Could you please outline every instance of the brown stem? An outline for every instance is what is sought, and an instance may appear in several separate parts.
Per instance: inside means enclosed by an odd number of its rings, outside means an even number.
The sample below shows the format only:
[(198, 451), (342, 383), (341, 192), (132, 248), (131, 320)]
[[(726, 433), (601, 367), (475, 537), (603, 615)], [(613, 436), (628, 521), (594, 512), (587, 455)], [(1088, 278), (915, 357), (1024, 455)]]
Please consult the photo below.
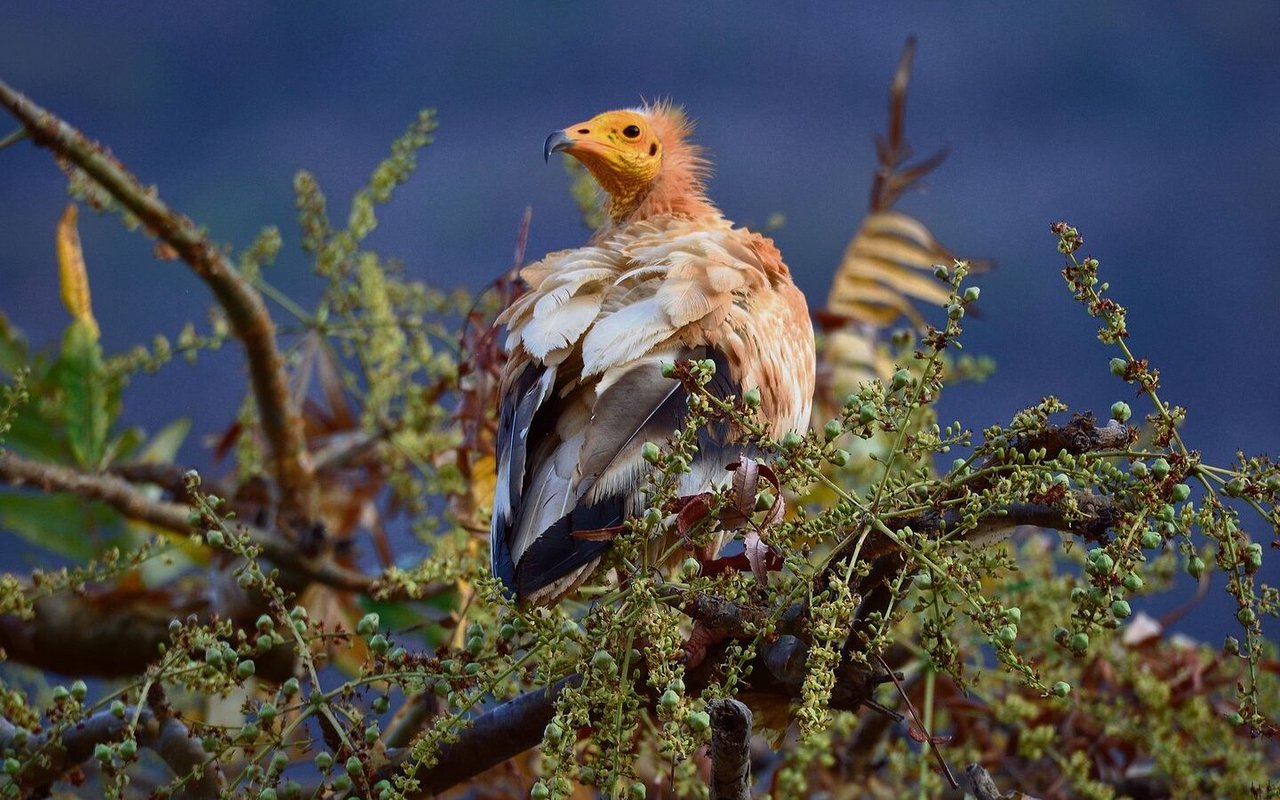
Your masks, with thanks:
[[(65, 492), (104, 503), (128, 518), (186, 535), (195, 533), (189, 518), (190, 508), (182, 504), (153, 500), (131, 484), (113, 475), (82, 473), (66, 467), (28, 460), (9, 451), (0, 454), (0, 482), (16, 486), (30, 486), (45, 492)], [(369, 592), (375, 584), (374, 578), (341, 566), (325, 555), (305, 556), (294, 543), (277, 532), (247, 525), (239, 525), (254, 545), (260, 548), (263, 556), (285, 570), (332, 587), (353, 592)]]
[(315, 519), (317, 497), (299, 413), (291, 401), (283, 362), (276, 344), (274, 323), (260, 295), (239, 273), (222, 252), (191, 219), (167, 206), (153, 189), (146, 188), (108, 150), (0, 80), (0, 103), (23, 124), (35, 144), (48, 149), (86, 173), (140, 220), (152, 234), (174, 250), (209, 287), (226, 313), (233, 331), (244, 347), (252, 386), (268, 447), (271, 472), (280, 486), (283, 509), (292, 518)]
[(750, 747), (752, 723), (752, 711), (742, 702), (732, 699), (716, 699), (708, 704), (712, 723), (711, 758), (711, 800), (751, 800), (750, 785)]
[[(13, 780), (32, 796), (43, 796), (40, 792), (92, 756), (96, 745), (120, 741), (126, 736), (128, 723), (138, 714), (136, 733), (137, 745), (153, 749), (178, 777), (194, 776), (184, 785), (182, 796), (197, 799), (218, 797), (226, 782), (215, 764), (203, 751), (200, 743), (180, 721), (163, 707), (136, 709), (130, 705), (122, 716), (102, 711), (57, 733), (36, 733), (27, 735), (22, 745), (17, 744), (17, 728), (8, 719), (0, 718), (0, 748), (6, 752), (17, 751), (19, 760), (27, 762)], [(32, 756), (39, 751), (44, 758), (27, 760), (21, 756)]]

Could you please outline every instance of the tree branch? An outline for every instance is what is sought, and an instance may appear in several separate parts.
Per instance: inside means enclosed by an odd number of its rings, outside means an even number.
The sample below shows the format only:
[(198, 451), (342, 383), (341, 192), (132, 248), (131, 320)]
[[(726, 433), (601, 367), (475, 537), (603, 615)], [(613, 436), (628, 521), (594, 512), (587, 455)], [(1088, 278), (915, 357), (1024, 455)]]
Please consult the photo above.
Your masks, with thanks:
[(712, 726), (711, 757), (711, 800), (751, 800), (750, 783), (750, 746), (752, 723), (752, 713), (746, 705), (734, 699), (718, 699), (708, 703)]
[[(201, 748), (200, 740), (194, 737), (182, 722), (161, 705), (154, 708), (145, 706), (140, 709), (130, 706), (119, 716), (104, 710), (60, 731), (28, 734), (22, 744), (18, 744), (18, 729), (8, 719), (0, 718), (0, 750), (19, 753), (25, 768), (12, 779), (30, 793), (58, 781), (70, 770), (92, 757), (96, 745), (121, 741), (126, 736), (128, 724), (137, 712), (136, 740), (138, 745), (152, 749), (178, 777), (195, 776), (185, 785), (183, 796), (199, 800), (218, 797), (226, 782), (215, 764)], [(47, 760), (30, 758), (38, 752)]]
[(271, 472), (280, 486), (283, 506), (290, 515), (313, 520), (316, 512), (316, 494), (300, 416), (291, 402), (282, 358), (277, 348), (274, 325), (263, 299), (192, 220), (168, 207), (153, 189), (146, 188), (108, 150), (0, 80), (0, 103), (25, 126), (34, 143), (77, 166), (143, 222), (148, 231), (174, 250), (209, 287), (227, 315), (233, 331), (244, 347), (252, 387), (268, 446)]
[[(188, 536), (195, 532), (189, 518), (190, 508), (183, 504), (154, 500), (129, 483), (113, 475), (82, 473), (66, 467), (29, 460), (10, 452), (0, 452), (0, 481), (15, 486), (29, 486), (45, 492), (65, 492), (106, 504), (127, 518)], [(255, 546), (261, 548), (262, 556), (289, 573), (342, 590), (362, 593), (370, 591), (376, 583), (376, 578), (343, 567), (324, 554), (316, 556), (305, 556), (292, 541), (277, 532), (237, 522), (237, 527), (243, 530)]]

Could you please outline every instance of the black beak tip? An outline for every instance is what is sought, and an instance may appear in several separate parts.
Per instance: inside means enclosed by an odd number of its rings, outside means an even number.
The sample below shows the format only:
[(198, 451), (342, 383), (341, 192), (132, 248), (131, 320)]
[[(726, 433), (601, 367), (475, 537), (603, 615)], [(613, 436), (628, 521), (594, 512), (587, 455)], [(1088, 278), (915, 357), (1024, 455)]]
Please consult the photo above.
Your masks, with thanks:
[(544, 144), (544, 161), (549, 161), (550, 155), (554, 152), (558, 152), (567, 149), (573, 145), (574, 141), (562, 131), (557, 131), (550, 134), (547, 138)]

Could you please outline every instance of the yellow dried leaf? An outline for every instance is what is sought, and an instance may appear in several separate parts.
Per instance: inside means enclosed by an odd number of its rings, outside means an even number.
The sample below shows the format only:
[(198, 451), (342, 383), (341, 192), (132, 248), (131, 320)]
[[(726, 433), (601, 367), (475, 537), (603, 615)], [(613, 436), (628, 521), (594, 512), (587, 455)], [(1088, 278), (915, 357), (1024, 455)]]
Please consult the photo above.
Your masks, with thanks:
[(491, 455), (483, 455), (472, 460), (471, 464), (470, 487), (472, 509), (490, 505), (493, 501), (497, 481), (495, 457)]
[(832, 284), (828, 299), (828, 311), (850, 320), (884, 328), (900, 315), (905, 315), (918, 327), (924, 323), (913, 302), (940, 304), (948, 297), (949, 288), (931, 275), (937, 263), (950, 264), (955, 256), (938, 242), (923, 224), (908, 215), (892, 210), (881, 210), (868, 216), (849, 245)]
[(59, 221), (56, 230), (56, 251), (59, 268), (60, 290), (62, 301), (74, 319), (84, 322), (92, 332), (95, 341), (100, 337), (100, 331), (92, 310), (88, 277), (77, 227), (78, 209), (75, 203), (69, 203)]

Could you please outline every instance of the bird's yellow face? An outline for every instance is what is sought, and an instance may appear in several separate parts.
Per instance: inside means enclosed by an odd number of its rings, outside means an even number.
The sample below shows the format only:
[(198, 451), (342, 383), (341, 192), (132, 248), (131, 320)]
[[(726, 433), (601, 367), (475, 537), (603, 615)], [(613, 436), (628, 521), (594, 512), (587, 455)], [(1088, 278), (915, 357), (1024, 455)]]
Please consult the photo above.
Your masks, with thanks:
[(661, 168), (663, 152), (662, 144), (646, 116), (635, 111), (623, 110), (603, 113), (589, 120), (552, 133), (545, 142), (544, 155), (548, 158), (552, 152), (566, 152), (582, 162), (611, 197), (615, 208), (629, 206), (657, 176)]

